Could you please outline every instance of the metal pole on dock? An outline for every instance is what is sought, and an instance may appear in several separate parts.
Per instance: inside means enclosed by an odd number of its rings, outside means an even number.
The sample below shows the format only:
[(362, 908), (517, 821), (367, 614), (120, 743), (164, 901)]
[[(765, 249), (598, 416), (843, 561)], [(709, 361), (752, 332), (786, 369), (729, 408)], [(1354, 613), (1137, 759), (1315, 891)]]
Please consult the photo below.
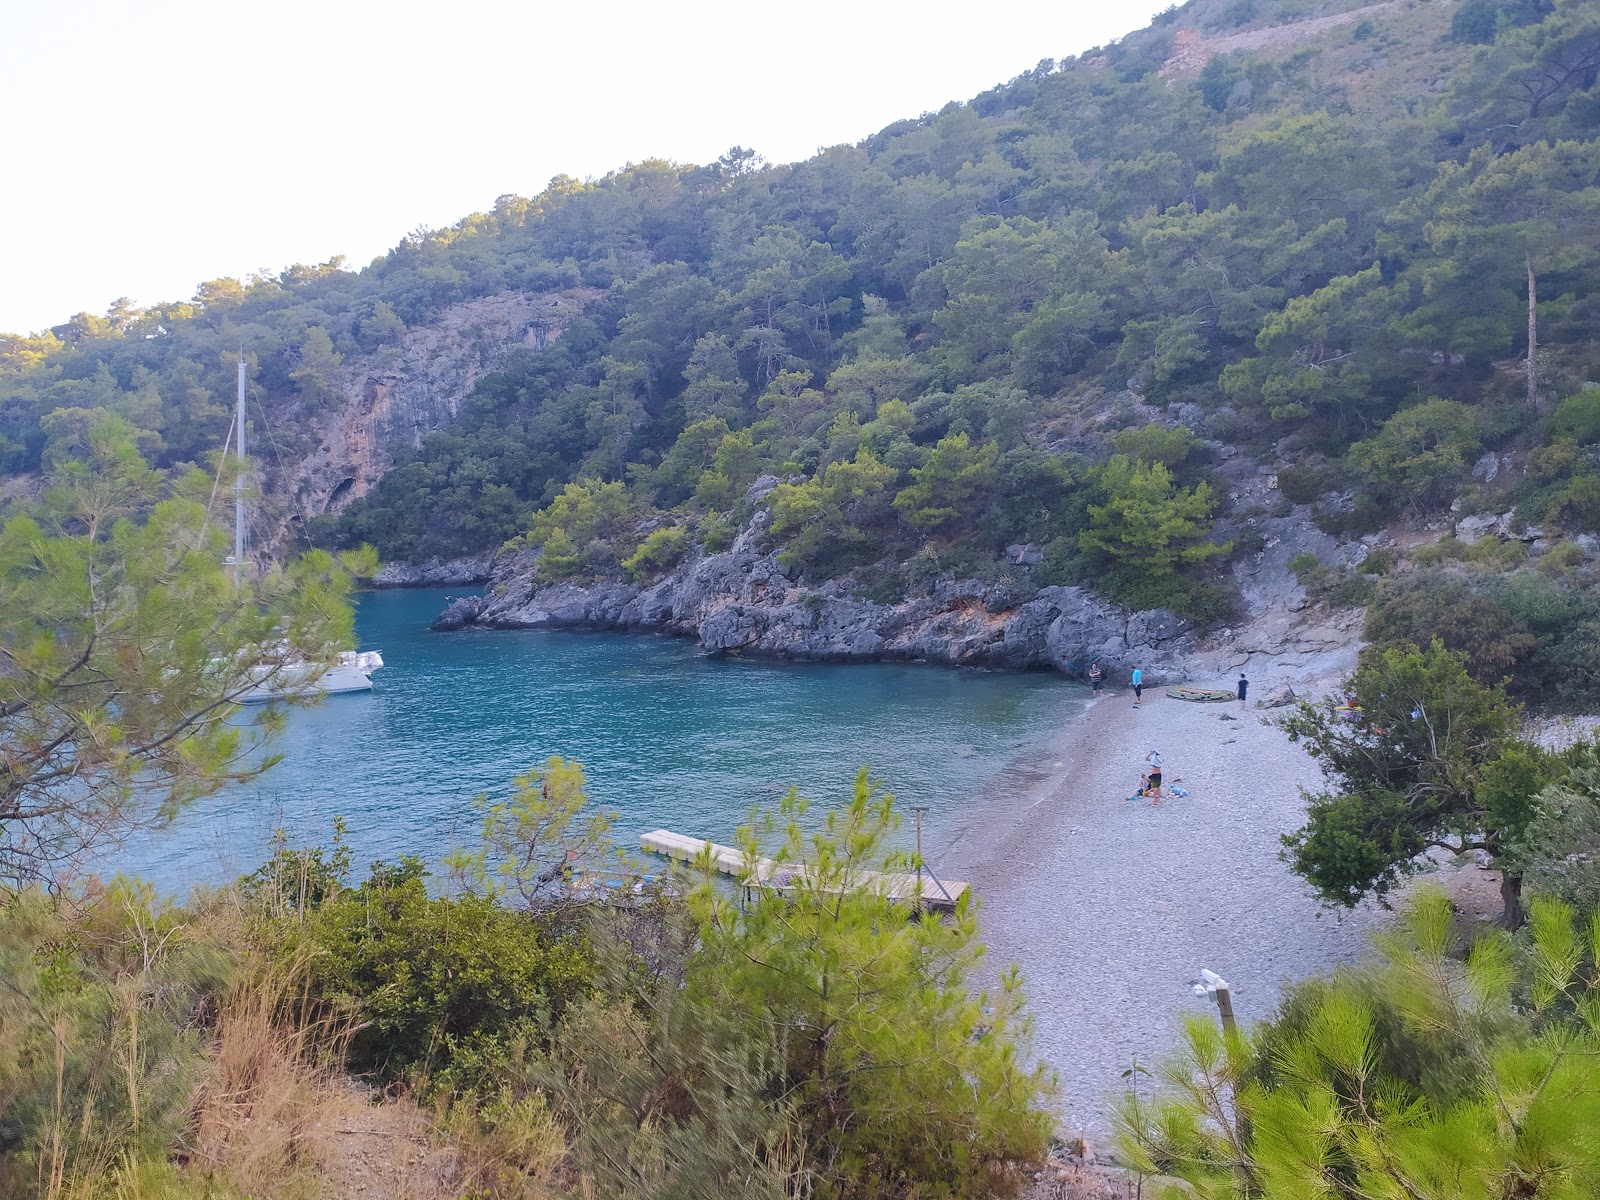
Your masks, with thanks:
[(915, 901), (917, 909), (920, 913), (922, 901), (922, 890), (921, 885), (923, 861), (921, 831), (923, 813), (929, 809), (927, 805), (916, 805), (911, 807), (915, 815), (916, 835), (916, 894)]

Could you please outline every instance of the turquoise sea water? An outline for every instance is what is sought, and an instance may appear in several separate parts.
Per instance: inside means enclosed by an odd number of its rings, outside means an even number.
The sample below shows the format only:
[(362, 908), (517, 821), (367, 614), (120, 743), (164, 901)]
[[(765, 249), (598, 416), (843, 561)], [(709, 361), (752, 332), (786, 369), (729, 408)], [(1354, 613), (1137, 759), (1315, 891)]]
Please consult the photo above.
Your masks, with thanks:
[[(276, 745), (284, 760), (256, 781), (198, 802), (166, 830), (140, 836), (97, 867), (136, 871), (168, 891), (199, 881), (220, 882), (260, 865), (274, 829), (282, 825), (296, 845), (327, 841), (335, 815), (346, 819), (357, 866), (409, 852), (432, 860), (476, 835), (472, 796), (505, 794), (513, 777), (555, 753), (578, 759), (588, 771), (591, 798), (620, 814), (614, 835), (635, 848), (637, 834), (658, 827), (726, 842), (753, 804), (772, 804), (792, 784), (820, 805), (847, 794), (858, 766), (867, 765), (904, 804), (928, 804), (925, 837), (969, 811), (976, 793), (1009, 763), (1081, 710), (1084, 690), (1053, 676), (1004, 674), (905, 664), (788, 664), (706, 656), (693, 642), (627, 635), (480, 631), (435, 635), (426, 628), (447, 592), (423, 589), (368, 592), (358, 602), (359, 645), (383, 651), (387, 663), (371, 693), (331, 697), (314, 708), (292, 711)], [(910, 842), (910, 813), (901, 835)]]

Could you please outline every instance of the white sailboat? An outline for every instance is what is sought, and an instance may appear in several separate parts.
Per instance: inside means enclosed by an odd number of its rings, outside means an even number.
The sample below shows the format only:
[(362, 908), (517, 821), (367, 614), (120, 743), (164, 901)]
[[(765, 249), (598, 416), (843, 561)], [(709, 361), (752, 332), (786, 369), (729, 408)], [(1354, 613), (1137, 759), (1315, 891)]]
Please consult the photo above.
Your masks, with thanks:
[[(342, 651), (333, 662), (309, 663), (284, 642), (264, 651), (259, 662), (251, 670), (253, 686), (238, 698), (243, 703), (265, 702), (276, 699), (322, 693), (332, 694), (370, 691), (373, 686), (371, 674), (385, 665), (379, 651)], [(233, 568), (235, 583), (240, 581), (246, 568), (245, 443), (245, 411), (247, 388), (247, 364), (242, 358), (238, 365), (238, 381), (236, 411), (236, 451), (240, 466), (235, 479), (235, 521), (234, 554), (224, 561)]]

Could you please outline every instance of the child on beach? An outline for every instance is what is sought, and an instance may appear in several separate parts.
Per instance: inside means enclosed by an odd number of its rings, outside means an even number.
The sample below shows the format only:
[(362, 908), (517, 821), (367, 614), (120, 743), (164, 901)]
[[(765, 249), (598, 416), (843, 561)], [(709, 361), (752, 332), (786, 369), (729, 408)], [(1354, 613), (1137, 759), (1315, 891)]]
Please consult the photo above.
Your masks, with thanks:
[(1237, 698), (1241, 709), (1248, 707), (1246, 701), (1249, 682), (1244, 672), (1241, 671), (1238, 679), (1236, 691)]

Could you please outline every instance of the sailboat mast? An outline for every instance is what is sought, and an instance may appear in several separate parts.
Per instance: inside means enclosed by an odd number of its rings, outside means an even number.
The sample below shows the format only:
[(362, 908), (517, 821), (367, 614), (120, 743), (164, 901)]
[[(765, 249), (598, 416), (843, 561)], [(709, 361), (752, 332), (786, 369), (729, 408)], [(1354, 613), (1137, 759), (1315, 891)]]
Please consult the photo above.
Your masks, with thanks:
[(245, 480), (244, 476), (246, 449), (245, 436), (245, 411), (247, 380), (247, 364), (241, 356), (237, 369), (236, 438), (238, 465), (235, 482), (234, 578), (236, 585), (241, 580), (244, 566), (245, 523)]

